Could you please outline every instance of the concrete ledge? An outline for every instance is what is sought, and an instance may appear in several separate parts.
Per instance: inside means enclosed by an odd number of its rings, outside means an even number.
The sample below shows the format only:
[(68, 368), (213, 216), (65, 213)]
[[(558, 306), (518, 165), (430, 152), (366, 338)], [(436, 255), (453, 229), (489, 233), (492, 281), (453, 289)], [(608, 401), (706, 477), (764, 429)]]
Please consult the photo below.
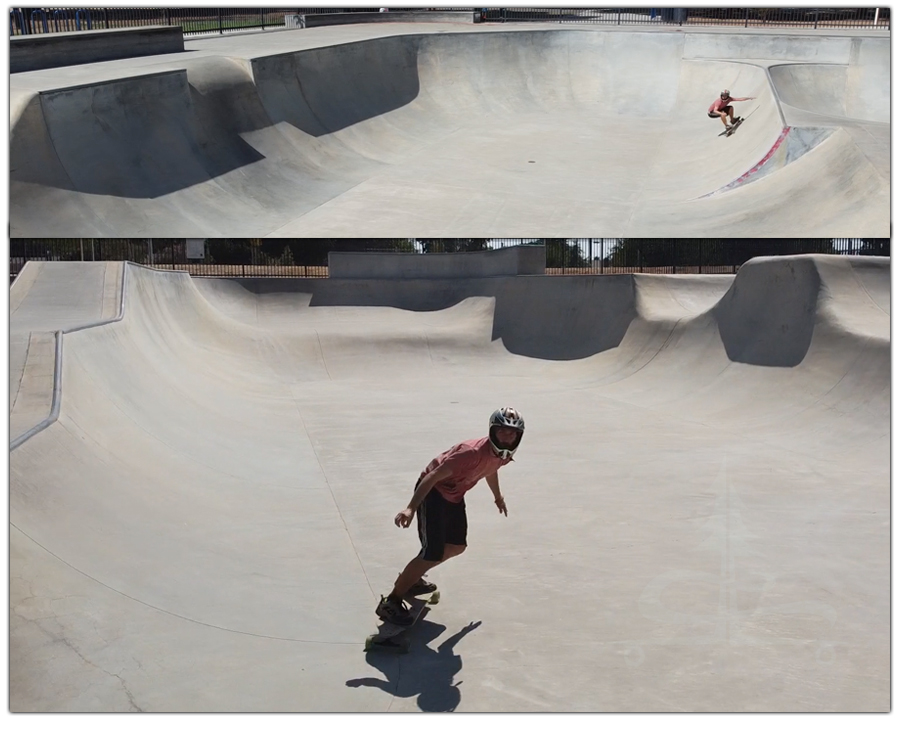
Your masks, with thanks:
[(184, 48), (183, 34), (179, 26), (149, 26), (140, 28), (97, 30), (10, 37), (10, 72), (12, 73), (136, 57), (183, 52)]
[(546, 254), (544, 246), (515, 246), (494, 250), (475, 252), (427, 254), (410, 253), (329, 252), (329, 278), (365, 279), (461, 278), (507, 276), (518, 275), (542, 275), (545, 271)]
[(475, 23), (479, 16), (473, 11), (432, 11), (418, 12), (397, 11), (385, 13), (371, 12), (318, 14), (285, 14), (285, 27), (290, 28), (308, 28), (312, 27), (364, 23), (393, 23), (397, 22), (410, 23)]

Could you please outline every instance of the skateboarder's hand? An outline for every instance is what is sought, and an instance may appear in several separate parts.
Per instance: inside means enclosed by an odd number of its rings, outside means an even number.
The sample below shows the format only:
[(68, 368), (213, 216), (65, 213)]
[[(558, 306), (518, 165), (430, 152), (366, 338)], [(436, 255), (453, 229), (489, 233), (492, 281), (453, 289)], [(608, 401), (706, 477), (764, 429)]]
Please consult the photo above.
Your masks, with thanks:
[(413, 511), (407, 508), (396, 515), (394, 521), (397, 526), (403, 528), (407, 528), (411, 524), (413, 516)]
[(495, 504), (498, 508), (499, 512), (508, 517), (507, 507), (505, 501), (502, 497), (495, 500)]

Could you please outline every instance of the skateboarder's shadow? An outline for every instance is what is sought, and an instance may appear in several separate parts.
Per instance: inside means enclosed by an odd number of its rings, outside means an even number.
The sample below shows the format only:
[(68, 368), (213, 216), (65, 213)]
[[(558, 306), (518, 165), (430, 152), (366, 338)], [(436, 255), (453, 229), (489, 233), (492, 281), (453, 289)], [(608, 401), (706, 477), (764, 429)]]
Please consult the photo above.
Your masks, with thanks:
[(446, 626), (422, 619), (408, 634), (411, 645), (409, 654), (403, 655), (379, 651), (371, 651), (366, 654), (366, 661), (382, 673), (386, 679), (368, 677), (348, 680), (345, 684), (349, 687), (370, 686), (400, 698), (417, 697), (417, 704), (422, 711), (441, 712), (454, 711), (460, 702), (459, 682), (454, 683), (454, 677), (462, 668), (461, 657), (452, 652), (455, 645), (466, 635), (481, 625), (480, 621), (471, 623), (433, 649), (426, 644), (436, 639), (446, 630)]

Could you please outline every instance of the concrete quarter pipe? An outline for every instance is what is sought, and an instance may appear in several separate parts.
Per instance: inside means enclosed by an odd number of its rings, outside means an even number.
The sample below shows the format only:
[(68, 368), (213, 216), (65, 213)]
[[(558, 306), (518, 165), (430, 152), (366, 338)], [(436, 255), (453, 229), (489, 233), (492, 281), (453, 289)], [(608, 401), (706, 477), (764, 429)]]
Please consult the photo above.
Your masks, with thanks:
[[(188, 42), (186, 53), (23, 73), (11, 76), (11, 231), (14, 236), (226, 236), (519, 237), (528, 232), (587, 236), (889, 236), (889, 39), (886, 34), (685, 32), (596, 28), (477, 27), (380, 25), (376, 27), (322, 28)], [(717, 137), (721, 124), (705, 116), (707, 107), (724, 87), (755, 101), (739, 104), (739, 113), (753, 116), (732, 138)]]
[[(511, 277), (415, 280), (197, 280), (130, 264), (28, 264), (11, 290), (11, 335), (17, 339), (62, 331), (55, 369), (52, 344), (20, 349), (9, 390), (15, 432), (53, 411), (56, 418), (10, 453), (10, 710), (31, 711), (877, 711), (890, 711), (890, 292), (888, 259), (809, 256), (752, 260), (735, 276)], [(362, 652), (377, 600), (418, 547), (413, 533), (392, 525), (426, 462), (456, 441), (483, 435), (490, 411), (506, 403), (523, 411), (528, 429), (514, 463), (500, 472), (510, 517), (498, 515), (483, 484), (468, 493), (469, 551), (433, 573), (443, 600), (415, 630), (409, 656), (387, 659)]]

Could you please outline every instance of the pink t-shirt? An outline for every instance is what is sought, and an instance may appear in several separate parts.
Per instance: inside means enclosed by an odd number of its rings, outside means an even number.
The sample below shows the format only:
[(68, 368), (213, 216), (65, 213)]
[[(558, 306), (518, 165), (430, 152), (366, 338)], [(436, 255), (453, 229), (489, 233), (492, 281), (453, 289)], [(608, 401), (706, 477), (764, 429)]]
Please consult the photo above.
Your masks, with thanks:
[(448, 465), (452, 468), (452, 476), (434, 486), (445, 499), (451, 502), (461, 502), (463, 495), (482, 479), (510, 462), (512, 458), (504, 460), (496, 456), (487, 437), (479, 439), (469, 440), (456, 445), (441, 454), (430, 462), (420, 477), (420, 479), (439, 466)]
[(729, 105), (729, 103), (733, 101), (733, 98), (729, 97), (723, 100), (720, 96), (709, 108), (709, 112), (719, 112), (725, 107)]

